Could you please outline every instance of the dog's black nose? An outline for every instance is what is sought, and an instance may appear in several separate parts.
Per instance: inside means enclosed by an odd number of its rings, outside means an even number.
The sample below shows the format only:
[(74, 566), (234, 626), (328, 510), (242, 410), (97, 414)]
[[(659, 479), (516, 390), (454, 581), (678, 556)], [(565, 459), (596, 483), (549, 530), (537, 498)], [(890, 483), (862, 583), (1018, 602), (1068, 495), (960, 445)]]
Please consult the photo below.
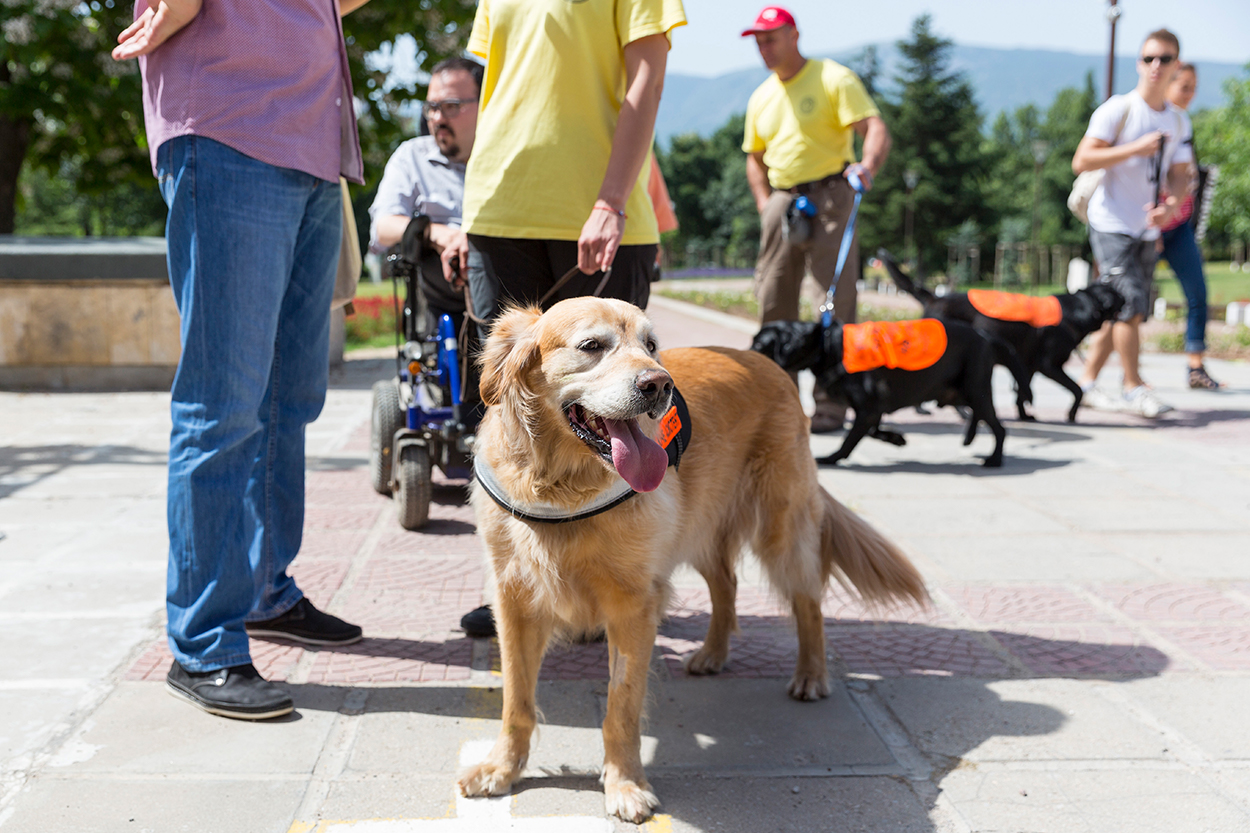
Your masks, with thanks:
[(673, 382), (670, 375), (662, 369), (652, 369), (641, 372), (636, 379), (636, 388), (651, 401), (655, 401), (670, 394), (673, 388)]

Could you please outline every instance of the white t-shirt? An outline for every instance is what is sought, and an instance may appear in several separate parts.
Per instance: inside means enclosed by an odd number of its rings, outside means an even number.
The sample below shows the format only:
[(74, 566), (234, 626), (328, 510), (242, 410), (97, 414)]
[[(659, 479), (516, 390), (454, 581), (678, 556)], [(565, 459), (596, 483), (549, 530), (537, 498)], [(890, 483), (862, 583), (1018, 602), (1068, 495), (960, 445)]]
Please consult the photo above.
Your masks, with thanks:
[[(1166, 136), (1160, 176), (1166, 185), (1167, 172), (1173, 164), (1192, 162), (1192, 126), (1186, 113), (1168, 102), (1160, 112), (1155, 110), (1134, 90), (1128, 94), (1114, 96), (1102, 104), (1092, 115), (1085, 136), (1101, 140), (1115, 146), (1132, 142), (1154, 131), (1162, 131)], [(1124, 234), (1141, 239), (1157, 239), (1160, 231), (1147, 227), (1145, 206), (1154, 202), (1155, 194), (1154, 158), (1150, 156), (1137, 156), (1106, 169), (1101, 185), (1089, 200), (1088, 212), (1089, 226), (1099, 232)]]

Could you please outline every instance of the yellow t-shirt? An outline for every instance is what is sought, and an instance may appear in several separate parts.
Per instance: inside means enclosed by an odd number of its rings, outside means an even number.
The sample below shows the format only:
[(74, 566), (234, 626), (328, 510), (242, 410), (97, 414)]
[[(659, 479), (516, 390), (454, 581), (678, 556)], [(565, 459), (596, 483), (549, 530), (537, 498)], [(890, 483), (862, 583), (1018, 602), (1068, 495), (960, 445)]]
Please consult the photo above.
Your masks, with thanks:
[[(509, 238), (576, 240), (590, 213), (606, 172), (616, 126), (626, 89), (624, 46), (644, 37), (668, 32), (686, 22), (681, 0), (480, 0), (468, 46), (470, 51), (486, 59), (476, 138), (466, 173), (463, 226), (468, 233)], [(657, 243), (656, 219), (647, 194), (649, 165), (644, 163), (627, 204), (623, 246)]]
[(848, 163), (855, 161), (852, 124), (880, 113), (855, 73), (833, 60), (811, 60), (791, 79), (784, 82), (774, 73), (752, 93), (747, 109), (743, 150), (748, 153), (763, 152), (763, 162), (768, 167), (770, 184), (776, 189), (788, 189), (802, 183), (816, 181), (839, 171)]

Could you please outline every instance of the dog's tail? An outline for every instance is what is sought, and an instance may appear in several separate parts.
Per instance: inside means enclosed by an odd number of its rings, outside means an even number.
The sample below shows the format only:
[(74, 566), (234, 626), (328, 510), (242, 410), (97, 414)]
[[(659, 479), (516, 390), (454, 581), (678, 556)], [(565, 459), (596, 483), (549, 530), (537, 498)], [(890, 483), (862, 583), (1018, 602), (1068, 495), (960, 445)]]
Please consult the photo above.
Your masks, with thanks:
[(920, 606), (928, 605), (929, 597), (922, 578), (905, 554), (883, 535), (821, 488), (824, 510), (821, 533), (822, 564), (824, 575), (831, 576), (872, 606), (888, 607), (900, 602), (912, 602)]
[(902, 290), (910, 294), (926, 306), (936, 300), (936, 296), (921, 284), (917, 285), (901, 268), (890, 252), (881, 247), (876, 254), (885, 266), (895, 284)]

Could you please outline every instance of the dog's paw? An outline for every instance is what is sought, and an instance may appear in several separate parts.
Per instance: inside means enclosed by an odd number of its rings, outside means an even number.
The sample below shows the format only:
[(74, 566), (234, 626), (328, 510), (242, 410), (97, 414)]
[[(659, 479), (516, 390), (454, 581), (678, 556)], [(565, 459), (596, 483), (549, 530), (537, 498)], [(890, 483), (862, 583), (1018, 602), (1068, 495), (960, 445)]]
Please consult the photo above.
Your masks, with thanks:
[(1000, 468), (1003, 464), (1003, 457), (999, 455), (997, 456), (992, 456), (988, 457), (984, 460), (983, 467), (992, 468)]
[(625, 821), (637, 824), (650, 817), (661, 803), (644, 780), (641, 785), (631, 780), (621, 779), (605, 785), (605, 806), (608, 813), (616, 816)]
[(811, 675), (796, 672), (787, 686), (787, 693), (794, 699), (802, 701), (813, 701), (827, 697), (830, 692), (830, 684), (827, 674)]
[(728, 658), (728, 646), (721, 648), (712, 648), (705, 643), (703, 647), (692, 654), (685, 660), (685, 668), (688, 673), (694, 675), (706, 675), (719, 673), (724, 667)]
[(460, 794), (466, 797), (503, 795), (508, 793), (512, 784), (520, 777), (522, 766), (500, 765), (486, 761), (463, 770), (457, 780), (457, 788)]

